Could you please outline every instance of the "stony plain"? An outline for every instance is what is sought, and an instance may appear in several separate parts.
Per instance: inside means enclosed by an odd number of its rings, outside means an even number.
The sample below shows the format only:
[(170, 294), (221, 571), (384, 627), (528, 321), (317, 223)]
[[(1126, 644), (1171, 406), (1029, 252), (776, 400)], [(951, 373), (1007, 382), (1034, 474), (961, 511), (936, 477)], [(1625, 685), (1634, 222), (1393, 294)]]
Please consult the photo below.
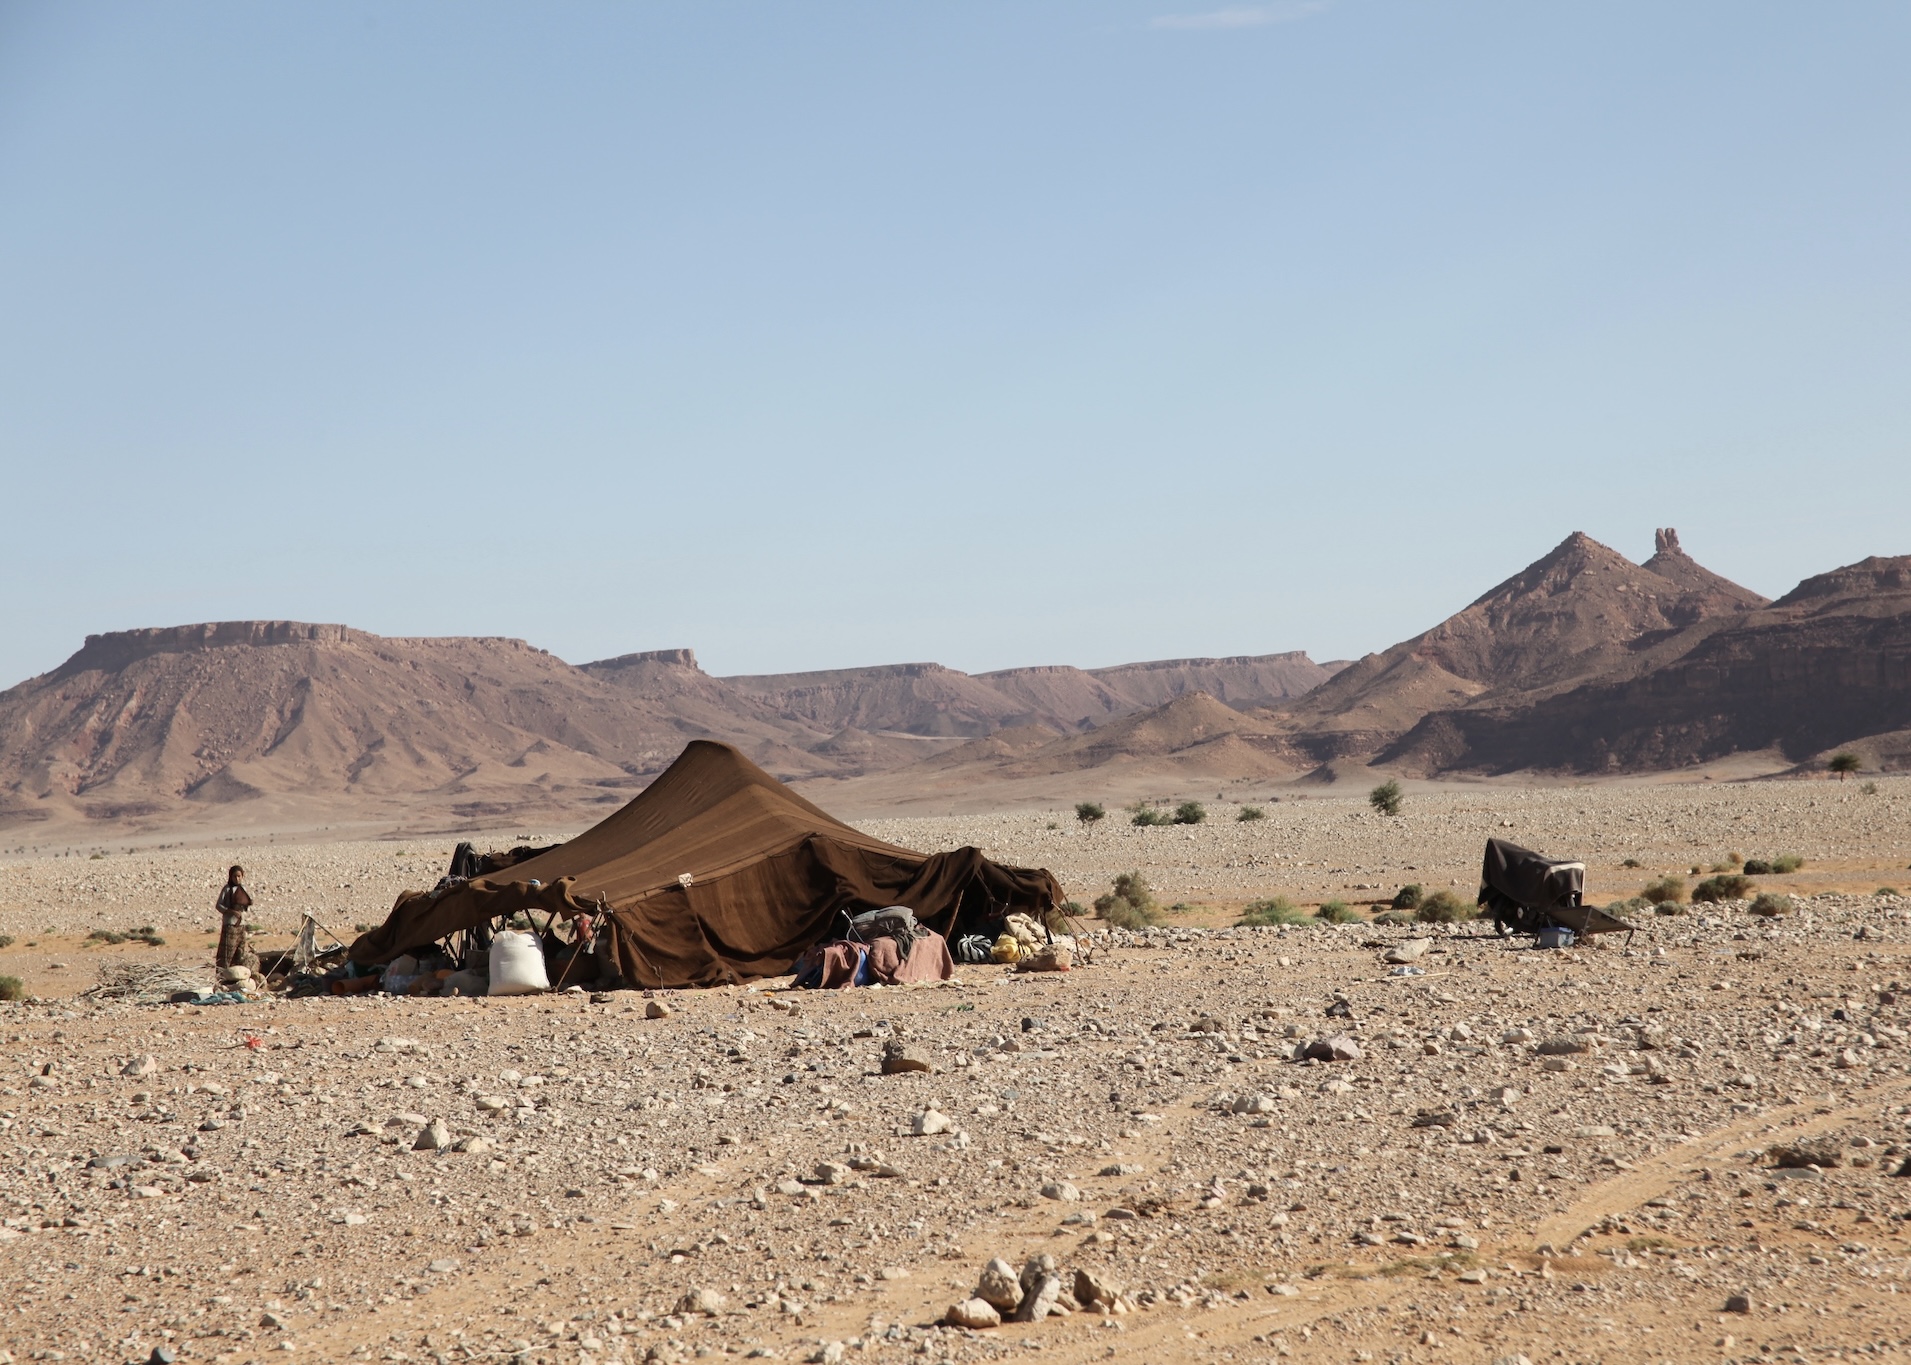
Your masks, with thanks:
[[(641, 993), (486, 1000), (311, 999), (210, 1007), (138, 1004), (82, 994), (123, 964), (205, 963), (211, 903), (227, 861), (250, 867), (268, 942), (285, 942), (305, 910), (347, 936), (442, 868), (452, 836), (294, 844), (282, 840), (26, 851), (0, 856), (0, 971), (24, 978), (36, 1001), (1, 1006), (0, 1162), (7, 1170), (0, 1342), (16, 1359), (141, 1360), (162, 1344), (186, 1360), (980, 1359), (1586, 1361), (1902, 1358), (1911, 1347), (1908, 1153), (1911, 899), (1877, 892), (1911, 883), (1911, 780), (1826, 780), (1561, 786), (1425, 785), (1389, 820), (1350, 795), (1284, 796), (1247, 824), (1222, 800), (1199, 826), (1135, 829), (1121, 811), (1086, 829), (1066, 810), (864, 822), (872, 832), (919, 849), (974, 843), (1003, 861), (1049, 866), (1082, 902), (1134, 869), (1179, 909), (1145, 937), (1097, 928), (1094, 960), (1063, 976), (968, 966), (938, 988), (810, 994), (758, 987), (668, 993), (659, 1019)], [(1798, 898), (1793, 916), (1758, 920), (1740, 901), (1639, 918), (1639, 934), (1562, 954), (1507, 947), (1475, 925), (1436, 930), (1420, 976), (1393, 976), (1384, 948), (1425, 930), (1371, 926), (1228, 929), (1241, 903), (1265, 895), (1365, 903), (1409, 881), (1471, 893), (1489, 835), (1584, 859), (1595, 899), (1623, 899), (1652, 877), (1742, 857), (1803, 856), (1804, 870), (1760, 883)], [(1119, 1291), (1103, 1308), (976, 1331), (936, 1325), (996, 1256), (1018, 1267), (1042, 1253)], [(880, 1075), (882, 1045), (899, 1036), (932, 1052), (933, 1073)], [(1297, 1063), (1295, 1045), (1334, 1034), (1356, 1040), (1357, 1060)], [(87, 944), (87, 932), (147, 925), (166, 943)], [(413, 1150), (431, 1119), (467, 1150)], [(1819, 1159), (1782, 1167), (1788, 1145)]]

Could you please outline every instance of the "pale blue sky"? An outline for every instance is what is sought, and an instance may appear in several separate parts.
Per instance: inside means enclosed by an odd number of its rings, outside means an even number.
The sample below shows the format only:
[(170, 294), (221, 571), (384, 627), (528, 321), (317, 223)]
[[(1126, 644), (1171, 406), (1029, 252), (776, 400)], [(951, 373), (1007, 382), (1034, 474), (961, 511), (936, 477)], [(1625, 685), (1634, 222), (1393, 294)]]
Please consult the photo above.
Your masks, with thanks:
[(253, 616), (340, 621), (387, 634), (518, 634), (573, 660), (688, 644), (718, 673), (934, 659), (967, 669), (1305, 648), (1321, 659), (1379, 648), (1430, 625), (1578, 528), (1641, 560), (1666, 523), (1704, 563), (1766, 593), (1867, 553), (1911, 553), (1911, 7), (1895, 3), (1412, 3), (1384, 0), (1222, 6), (1029, 0), (481, 4), (31, 3), (0, 2), (0, 466), (7, 510), (0, 686), (55, 665), (95, 630)]

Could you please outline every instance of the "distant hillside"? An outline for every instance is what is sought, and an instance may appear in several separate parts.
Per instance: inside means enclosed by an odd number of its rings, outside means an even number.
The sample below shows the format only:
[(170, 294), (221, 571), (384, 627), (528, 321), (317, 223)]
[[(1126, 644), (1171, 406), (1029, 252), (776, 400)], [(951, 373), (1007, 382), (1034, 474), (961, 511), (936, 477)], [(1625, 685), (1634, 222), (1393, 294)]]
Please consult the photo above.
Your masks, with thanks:
[(930, 663), (736, 680), (710, 677), (689, 650), (651, 651), (573, 666), (520, 640), (500, 638), (388, 639), (339, 625), (256, 620), (92, 635), (59, 669), (0, 693), (0, 825), (241, 819), (292, 823), (396, 819), (415, 809), (449, 821), (566, 815), (627, 799), (696, 737), (730, 740), (781, 778), (844, 776), (902, 769), (966, 740), (1001, 734), (1012, 750), (1146, 708), (1146, 698), (1198, 678), (1217, 678), (1237, 695), (1255, 699), (1309, 684), (1321, 671), (1300, 655), (1129, 666), (1104, 672), (1148, 681), (1123, 692), (1078, 669), (1024, 669), (980, 679)]
[(1679, 768), (1735, 753), (1775, 748), (1794, 761), (1811, 759), (1832, 748), (1854, 747), (1875, 767), (1911, 767), (1911, 556), (1867, 560), (1808, 579), (1777, 602), (1725, 618), (1702, 621), (1643, 652), (1637, 666), (1614, 676), (1534, 699), (1513, 699), (1428, 715), (1384, 757), (1425, 770), (1549, 768), (1591, 772)]
[(1239, 709), (1267, 706), (1300, 697), (1332, 676), (1333, 670), (1314, 663), (1303, 651), (1261, 656), (1157, 661), (1086, 670), (1065, 666), (1021, 667), (971, 676), (930, 662), (792, 674), (729, 677), (721, 681), (788, 716), (829, 731), (843, 729), (934, 736), (980, 737), (1005, 728), (1042, 724), (1063, 731), (1081, 731), (1198, 691)]
[(428, 797), (436, 809), (463, 816), (557, 810), (625, 800), (694, 738), (719, 731), (761, 761), (802, 776), (830, 769), (804, 752), (819, 736), (758, 712), (730, 713), (692, 688), (641, 694), (594, 677), (522, 641), (497, 638), (388, 639), (340, 626), (282, 622), (223, 623), (92, 636), (61, 668), (0, 693), (0, 821), (149, 818), (253, 801), (277, 811), (384, 813)]
[(1297, 750), (1317, 759), (1376, 755), (1432, 714), (1488, 704), (1511, 705), (1594, 680), (1629, 676), (1645, 664), (1647, 651), (1682, 632), (1756, 608), (1766, 600), (1703, 569), (1678, 550), (1676, 532), (1664, 531), (1654, 560), (1673, 577), (1641, 566), (1579, 532), (1436, 627), (1357, 662), (1282, 711)]
[(1164, 775), (1237, 779), (1289, 777), (1327, 763), (1372, 762), (1420, 773), (1534, 770), (1629, 772), (1679, 768), (1732, 754), (1775, 750), (1801, 761), (1833, 746), (1855, 747), (1873, 767), (1911, 767), (1911, 559), (1874, 559), (1808, 580), (1776, 604), (1702, 567), (1682, 551), (1675, 531), (1660, 530), (1655, 554), (1643, 567), (1578, 532), (1453, 616), (1420, 635), (1350, 665), (1294, 701), (1238, 711), (1201, 692), (1119, 718), (1087, 734), (1047, 738), (1025, 729), (1013, 746), (992, 739), (949, 751), (920, 766), (944, 790), (959, 776), (978, 784), (1152, 763)]

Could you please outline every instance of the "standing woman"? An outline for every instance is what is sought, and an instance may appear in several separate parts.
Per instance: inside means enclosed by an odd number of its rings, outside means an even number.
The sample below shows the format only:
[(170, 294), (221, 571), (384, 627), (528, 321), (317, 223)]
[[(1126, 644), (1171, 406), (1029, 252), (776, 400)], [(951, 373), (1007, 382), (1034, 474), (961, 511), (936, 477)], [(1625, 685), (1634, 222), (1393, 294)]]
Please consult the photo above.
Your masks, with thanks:
[(257, 973), (258, 960), (247, 942), (246, 913), (254, 903), (243, 884), (245, 872), (242, 866), (234, 865), (229, 869), (228, 880), (215, 905), (221, 916), (221, 927), (215, 965), (220, 968), (244, 967)]

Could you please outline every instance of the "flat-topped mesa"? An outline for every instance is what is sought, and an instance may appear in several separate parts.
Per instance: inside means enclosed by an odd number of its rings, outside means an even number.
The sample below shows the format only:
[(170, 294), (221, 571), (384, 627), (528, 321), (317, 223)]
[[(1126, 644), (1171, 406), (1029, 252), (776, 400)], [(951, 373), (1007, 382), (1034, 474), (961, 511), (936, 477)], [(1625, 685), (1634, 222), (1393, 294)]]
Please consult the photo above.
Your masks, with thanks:
[(116, 672), (136, 660), (158, 654), (183, 653), (237, 646), (264, 646), (305, 643), (342, 643), (352, 638), (365, 639), (365, 634), (341, 624), (309, 623), (285, 620), (243, 620), (148, 628), (88, 635), (80, 649), (55, 671), (61, 677), (88, 671)]
[(609, 671), (651, 665), (682, 667), (701, 672), (694, 650), (689, 648), (678, 648), (636, 652), (583, 664), (581, 668), (594, 671)]

